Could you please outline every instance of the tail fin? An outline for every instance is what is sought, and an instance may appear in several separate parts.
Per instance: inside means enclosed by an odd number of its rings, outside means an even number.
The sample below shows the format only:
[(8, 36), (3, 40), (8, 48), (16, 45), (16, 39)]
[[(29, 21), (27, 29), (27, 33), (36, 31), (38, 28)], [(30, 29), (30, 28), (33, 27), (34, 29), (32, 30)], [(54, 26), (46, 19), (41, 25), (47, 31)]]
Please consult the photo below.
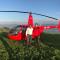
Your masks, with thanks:
[(60, 19), (58, 22), (58, 29), (60, 32)]

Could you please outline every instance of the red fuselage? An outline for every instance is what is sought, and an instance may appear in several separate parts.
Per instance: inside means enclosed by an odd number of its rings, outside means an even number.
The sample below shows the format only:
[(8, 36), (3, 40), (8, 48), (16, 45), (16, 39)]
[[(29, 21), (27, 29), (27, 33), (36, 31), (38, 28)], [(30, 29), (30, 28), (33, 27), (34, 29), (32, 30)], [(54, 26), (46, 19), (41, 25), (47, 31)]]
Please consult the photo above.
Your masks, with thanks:
[[(49, 26), (36, 26), (38, 27), (34, 26), (33, 19), (32, 15), (30, 14), (29, 13), (28, 24), (26, 25), (22, 25), (19, 27), (23, 28), (22, 27), (23, 26), (24, 26), (23, 29), (24, 28), (28, 29), (26, 28), (30, 25), (32, 25), (33, 29), (32, 37), (33, 39), (39, 36), (43, 33), (44, 29), (45, 29), (49, 30), (47, 29), (58, 28), (60, 31), (60, 24), (59, 24), (56, 26), (51, 26), (53, 25)], [(22, 29), (20, 29), (20, 30), (17, 35), (12, 35), (8, 34), (8, 38), (12, 40), (17, 40), (18, 41), (22, 40), (26, 40), (26, 34), (22, 32), (20, 32)], [(25, 30), (25, 32), (26, 32), (26, 31)]]

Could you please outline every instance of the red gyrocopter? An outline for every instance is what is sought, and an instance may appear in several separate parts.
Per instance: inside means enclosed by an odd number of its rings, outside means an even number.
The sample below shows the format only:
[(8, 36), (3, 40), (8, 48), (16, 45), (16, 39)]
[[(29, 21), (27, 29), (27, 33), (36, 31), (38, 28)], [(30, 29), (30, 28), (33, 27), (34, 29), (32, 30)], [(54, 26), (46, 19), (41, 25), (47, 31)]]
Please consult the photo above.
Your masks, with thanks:
[(11, 12), (24, 13), (28, 13), (29, 14), (28, 23), (29, 24), (16, 26), (14, 29), (11, 29), (7, 36), (9, 39), (14, 40), (20, 41), (21, 40), (26, 40), (26, 30), (29, 25), (32, 25), (33, 29), (32, 39), (33, 37), (33, 39), (39, 36), (43, 33), (44, 29), (50, 29), (57, 28), (60, 32), (60, 22), (59, 20), (58, 25), (54, 25), (46, 26), (42, 26), (38, 25), (37, 27), (34, 25), (33, 18), (32, 14), (43, 16), (57, 20), (58, 20), (58, 19), (44, 15), (35, 13), (28, 12), (16, 11), (0, 11), (1, 12)]

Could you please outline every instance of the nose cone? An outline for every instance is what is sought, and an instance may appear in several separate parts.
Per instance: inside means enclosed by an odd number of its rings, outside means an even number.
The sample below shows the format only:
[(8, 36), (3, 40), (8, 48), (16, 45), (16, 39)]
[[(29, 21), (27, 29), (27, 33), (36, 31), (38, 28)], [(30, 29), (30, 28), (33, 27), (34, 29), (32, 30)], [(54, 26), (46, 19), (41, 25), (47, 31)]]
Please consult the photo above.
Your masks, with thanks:
[(33, 26), (33, 18), (31, 13), (29, 14), (28, 23), (28, 27), (29, 25)]

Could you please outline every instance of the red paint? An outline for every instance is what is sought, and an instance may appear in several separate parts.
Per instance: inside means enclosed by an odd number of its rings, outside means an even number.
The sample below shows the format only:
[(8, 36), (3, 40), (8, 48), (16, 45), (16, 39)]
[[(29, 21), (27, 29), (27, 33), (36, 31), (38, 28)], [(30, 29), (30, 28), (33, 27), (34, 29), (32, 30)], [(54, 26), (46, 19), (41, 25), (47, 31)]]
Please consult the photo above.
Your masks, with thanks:
[(33, 26), (33, 18), (31, 14), (30, 13), (28, 20), (28, 26), (31, 25)]
[[(28, 21), (28, 25), (27, 25), (21, 25), (21, 27), (24, 26), (26, 28), (30, 25), (32, 25), (33, 28), (33, 32), (32, 37), (33, 39), (39, 36), (43, 33), (44, 29), (48, 30), (49, 29), (58, 28), (59, 32), (60, 30), (60, 20), (59, 23), (57, 26), (51, 26), (53, 25), (49, 26), (36, 26), (38, 27), (34, 26), (33, 25), (34, 25), (33, 22), (33, 18), (31, 14), (30, 13)], [(22, 40), (26, 40), (26, 34), (23, 34), (23, 32), (21, 32), (22, 28), (21, 29), (20, 27), (20, 31), (17, 35), (8, 35), (8, 38), (12, 40), (17, 40), (18, 41)]]

